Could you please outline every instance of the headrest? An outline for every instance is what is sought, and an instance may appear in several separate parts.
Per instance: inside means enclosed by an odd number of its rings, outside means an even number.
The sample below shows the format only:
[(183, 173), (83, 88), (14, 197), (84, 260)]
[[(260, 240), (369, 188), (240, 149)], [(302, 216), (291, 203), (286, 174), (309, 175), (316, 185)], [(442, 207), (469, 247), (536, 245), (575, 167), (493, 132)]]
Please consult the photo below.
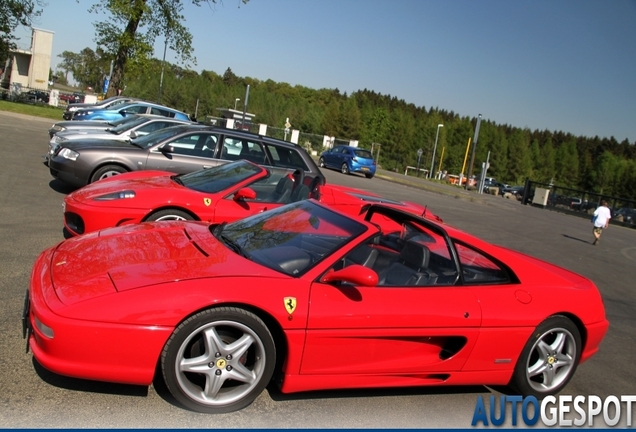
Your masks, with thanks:
[(428, 267), (430, 251), (425, 245), (411, 241), (407, 241), (401, 251), (400, 255), (400, 259), (401, 259), (412, 266), (418, 268), (424, 268)]

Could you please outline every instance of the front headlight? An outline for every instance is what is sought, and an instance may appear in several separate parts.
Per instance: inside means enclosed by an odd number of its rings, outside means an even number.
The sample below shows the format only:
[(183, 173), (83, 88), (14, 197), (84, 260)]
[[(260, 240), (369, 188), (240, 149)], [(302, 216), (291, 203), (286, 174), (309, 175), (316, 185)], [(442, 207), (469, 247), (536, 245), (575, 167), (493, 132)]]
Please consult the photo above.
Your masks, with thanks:
[(79, 107), (69, 107), (68, 111), (69, 110), (71, 112), (73, 112), (79, 110)]
[(66, 130), (66, 128), (59, 125), (53, 125), (52, 129), (56, 132), (58, 132)]
[(125, 190), (127, 191), (123, 191), (111, 193), (100, 196), (93, 198), (93, 200), (98, 201), (106, 201), (122, 199), (134, 198), (135, 196), (135, 192), (131, 190)]
[(79, 156), (79, 153), (67, 148), (63, 148), (58, 154), (59, 156), (69, 160), (76, 161)]
[(68, 138), (62, 137), (56, 134), (54, 137), (54, 141), (55, 143), (59, 143), (63, 142), (67, 140), (67, 139)]

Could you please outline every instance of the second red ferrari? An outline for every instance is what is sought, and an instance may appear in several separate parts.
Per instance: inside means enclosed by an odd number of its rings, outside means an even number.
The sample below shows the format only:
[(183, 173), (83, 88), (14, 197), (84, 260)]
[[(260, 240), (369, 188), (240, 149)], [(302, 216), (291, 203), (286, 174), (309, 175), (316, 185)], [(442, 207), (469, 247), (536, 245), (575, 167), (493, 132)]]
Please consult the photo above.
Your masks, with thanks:
[(311, 197), (349, 214), (360, 214), (372, 203), (382, 203), (439, 221), (438, 217), (419, 204), (390, 200), (365, 191), (349, 188), (321, 184), (319, 176), (313, 179), (304, 177), (300, 170), (292, 171), (284, 169), (266, 168), (244, 160), (240, 160), (215, 167), (181, 175), (162, 171), (138, 171), (111, 177), (88, 185), (69, 194), (64, 200), (64, 222), (66, 230), (72, 235), (78, 235), (106, 228), (133, 224), (148, 221), (173, 220), (196, 220), (214, 223), (229, 222), (290, 203)]

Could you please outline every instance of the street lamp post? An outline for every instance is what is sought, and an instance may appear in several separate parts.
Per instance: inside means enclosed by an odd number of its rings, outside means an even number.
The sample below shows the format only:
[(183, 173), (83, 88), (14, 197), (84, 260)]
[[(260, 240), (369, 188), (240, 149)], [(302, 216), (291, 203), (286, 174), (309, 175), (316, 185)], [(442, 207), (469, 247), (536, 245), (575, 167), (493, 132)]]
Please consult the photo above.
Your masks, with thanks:
[(436, 149), (438, 140), (440, 126), (441, 127), (445, 126), (442, 124), (438, 124), (437, 129), (436, 137), (434, 147), (431, 164), (431, 168), (429, 173), (429, 177), (430, 179), (433, 174), (434, 165)]
[(159, 89), (158, 102), (160, 105), (161, 103), (162, 92), (163, 82), (165, 64), (165, 60), (168, 42), (168, 35), (166, 34), (163, 57), (161, 72)]
[(236, 98), (235, 101), (234, 110), (238, 109), (237, 108), (237, 102), (240, 101), (240, 98)]

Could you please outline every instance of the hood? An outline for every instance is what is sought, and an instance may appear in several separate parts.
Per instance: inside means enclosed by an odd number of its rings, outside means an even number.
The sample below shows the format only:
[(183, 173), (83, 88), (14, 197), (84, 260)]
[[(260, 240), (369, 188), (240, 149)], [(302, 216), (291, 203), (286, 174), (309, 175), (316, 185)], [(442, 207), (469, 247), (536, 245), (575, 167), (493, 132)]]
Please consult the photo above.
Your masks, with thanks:
[(96, 104), (92, 103), (72, 103), (68, 105), (68, 108), (84, 109), (87, 108), (95, 108), (97, 107)]
[(68, 148), (72, 150), (79, 150), (91, 148), (113, 148), (120, 149), (125, 148), (132, 149), (130, 148), (139, 149), (141, 148), (132, 145), (125, 141), (109, 139), (103, 139), (91, 138), (88, 136), (85, 138), (80, 138), (66, 141), (62, 143), (63, 147)]
[(213, 237), (205, 223), (172, 222), (147, 223), (126, 227), (109, 229), (67, 240), (61, 243), (53, 255), (51, 265), (52, 281), (59, 300), (66, 305), (72, 305), (93, 298), (133, 289), (190, 279), (252, 275), (256, 277), (280, 275), (269, 269), (254, 263), (231, 251)]
[(95, 138), (99, 135), (101, 137), (111, 137), (115, 138), (119, 135), (112, 133), (106, 130), (111, 127), (107, 123), (101, 122), (102, 127), (98, 128), (94, 126), (82, 127), (75, 129), (67, 129), (63, 131), (57, 133), (58, 136), (68, 139), (73, 139), (87, 137), (91, 138)]
[(171, 172), (161, 171), (140, 171), (119, 175), (105, 181), (95, 182), (70, 193), (66, 199), (84, 202), (90, 201), (97, 197), (107, 194), (129, 190), (133, 190), (137, 193), (142, 190), (157, 189), (164, 191), (168, 191), (171, 189), (177, 189), (181, 190), (185, 187), (173, 181), (169, 178), (175, 174)]

